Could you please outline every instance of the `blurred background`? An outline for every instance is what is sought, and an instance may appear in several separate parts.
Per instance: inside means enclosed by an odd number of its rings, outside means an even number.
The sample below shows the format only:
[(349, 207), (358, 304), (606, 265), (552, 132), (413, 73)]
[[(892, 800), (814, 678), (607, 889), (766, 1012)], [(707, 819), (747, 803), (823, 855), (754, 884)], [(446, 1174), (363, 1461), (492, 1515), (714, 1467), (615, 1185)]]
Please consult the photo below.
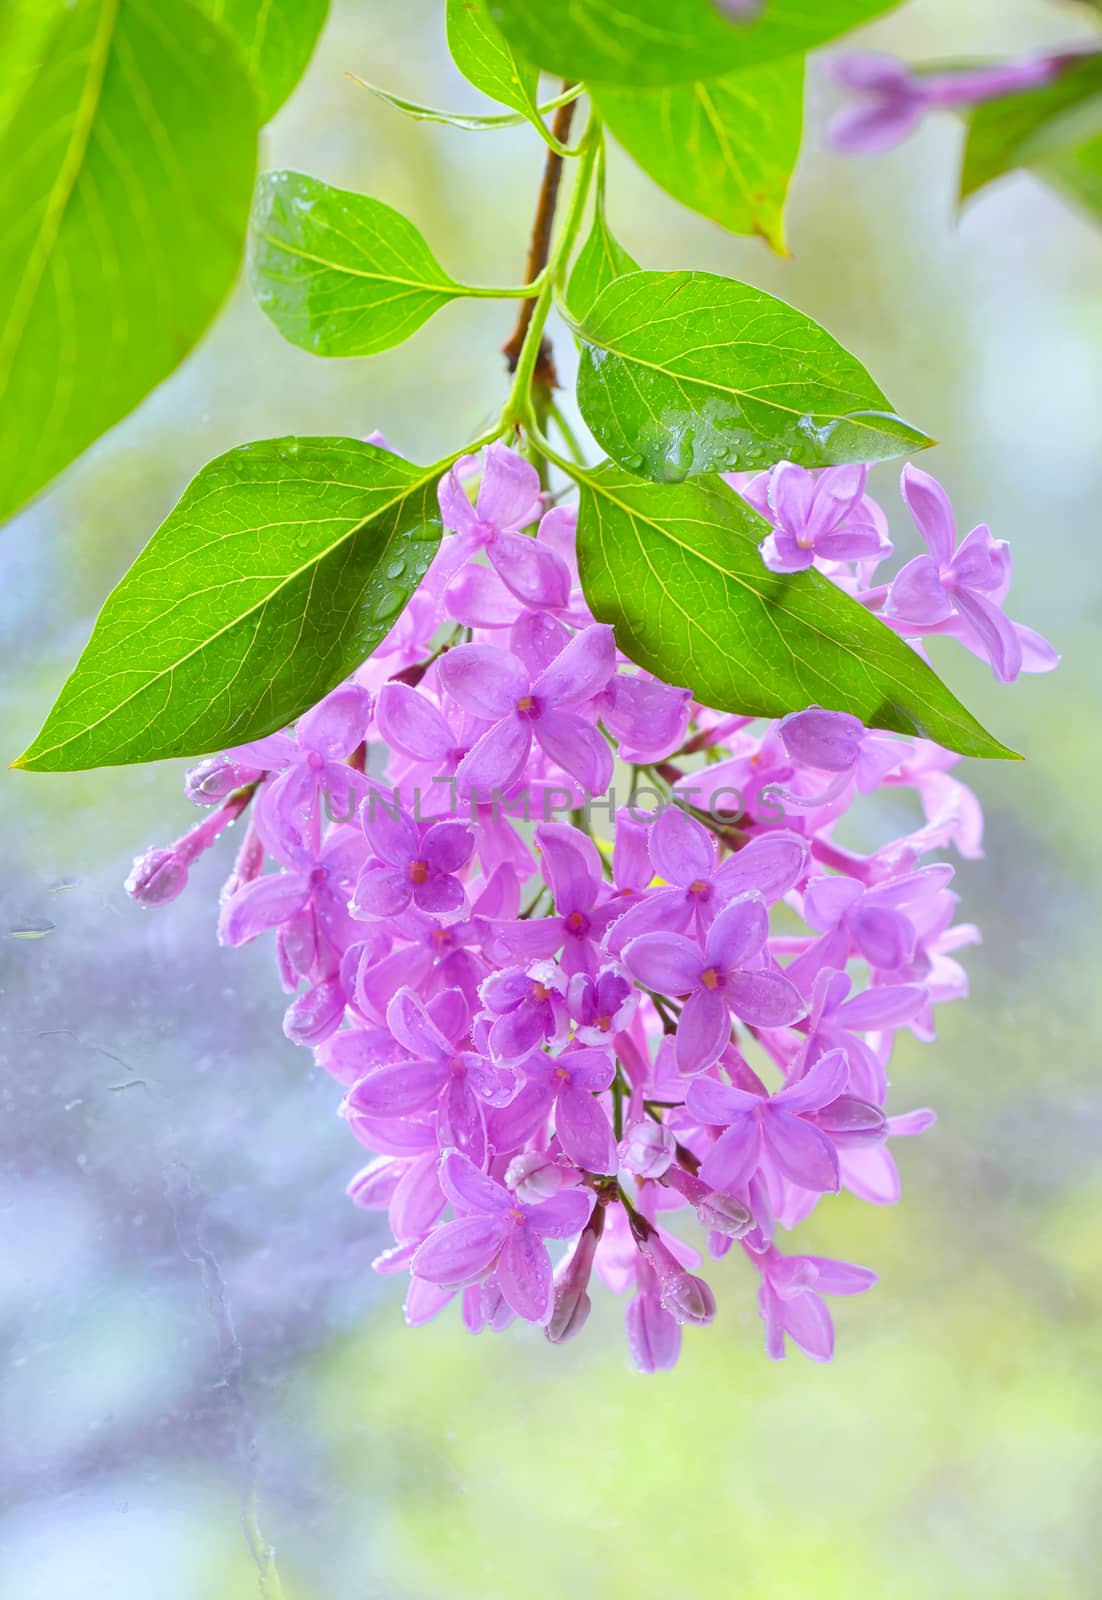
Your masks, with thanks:
[[(12, 1600), (233, 1600), (257, 1594), (289, 1600), (510, 1600), (521, 1594), (851, 1597), (1085, 1600), (1098, 1593), (1100, 1470), (1099, 1314), (1102, 1302), (1099, 850), (1097, 845), (1102, 367), (1102, 233), (1027, 176), (1013, 176), (956, 215), (960, 126), (944, 115), (890, 156), (854, 162), (825, 153), (823, 127), (835, 97), (817, 60), (784, 262), (677, 207), (619, 159), (609, 181), (611, 225), (645, 266), (703, 266), (776, 291), (821, 321), (863, 360), (902, 412), (945, 442), (923, 462), (950, 487), (964, 529), (983, 519), (1012, 544), (1017, 572), (1011, 609), (1064, 651), (1061, 673), (1006, 689), (959, 649), (935, 662), (981, 719), (1028, 760), (967, 771), (988, 812), (987, 859), (958, 870), (963, 915), (983, 925), (985, 944), (967, 953), (972, 1001), (943, 1009), (936, 1048), (903, 1039), (894, 1063), (895, 1107), (936, 1106), (937, 1129), (899, 1151), (906, 1195), (898, 1209), (829, 1200), (805, 1230), (803, 1247), (875, 1265), (883, 1280), (871, 1296), (834, 1303), (840, 1336), (834, 1366), (765, 1361), (751, 1278), (733, 1257), (719, 1275), (720, 1321), (688, 1335), (678, 1371), (647, 1380), (629, 1367), (621, 1305), (602, 1295), (584, 1339), (555, 1351), (532, 1328), (471, 1340), (453, 1314), (414, 1334), (401, 1325), (402, 1284), (370, 1272), (380, 1235), (342, 1193), (363, 1156), (336, 1115), (337, 1092), (280, 1033), (281, 999), (267, 946), (221, 952), (214, 941), (216, 894), (234, 842), (195, 872), (187, 896), (157, 914), (134, 909), (120, 888), (133, 853), (192, 822), (175, 765), (53, 777), (2, 772), (5, 862), (0, 876), (0, 1594)], [(509, 308), (482, 301), (449, 308), (406, 346), (369, 362), (323, 363), (284, 344), (240, 288), (197, 354), (0, 538), (3, 751), (9, 759), (30, 740), (85, 639), (99, 604), (204, 461), (239, 441), (289, 432), (362, 435), (379, 426), (402, 452), (427, 462), (478, 429), (503, 395), (499, 352)], [(349, 81), (348, 69), (416, 99), (472, 110), (479, 102), (448, 62), (436, 0), (339, 0), (308, 75), (268, 132), (264, 159), (384, 198), (419, 222), (452, 272), (478, 283), (518, 278), (543, 152), (529, 132), (480, 137), (404, 121)], [(859, 41), (909, 58), (1010, 56), (1083, 35), (1081, 10), (1057, 0), (914, 0)], [(876, 475), (881, 498), (898, 509), (891, 466)]]

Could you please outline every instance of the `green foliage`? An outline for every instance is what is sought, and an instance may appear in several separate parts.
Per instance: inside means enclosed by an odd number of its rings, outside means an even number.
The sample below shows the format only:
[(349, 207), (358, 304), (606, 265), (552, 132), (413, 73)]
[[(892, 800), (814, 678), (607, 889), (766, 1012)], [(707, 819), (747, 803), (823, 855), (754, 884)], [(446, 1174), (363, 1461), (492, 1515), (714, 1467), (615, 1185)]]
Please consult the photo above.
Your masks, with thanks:
[(206, 465), (107, 601), (82, 656), (39, 735), (16, 765), (39, 771), (67, 771), (204, 753), (278, 731), (340, 682), (380, 643), (427, 569), (441, 534), (435, 484), (446, 463), (424, 469), (373, 445), (340, 438), (286, 438), (240, 446)]
[(932, 739), (951, 749), (975, 756), (1004, 757), (1011, 754), (977, 723), (916, 653), (884, 624), (819, 573), (775, 574), (764, 566), (757, 548), (767, 526), (738, 496), (717, 480), (672, 486), (645, 483), (607, 463), (582, 481), (577, 545), (583, 588), (595, 617), (614, 626), (618, 644), (635, 662), (671, 683), (688, 686), (699, 701), (728, 712), (774, 717), (813, 704), (853, 713), (868, 725)]
[(712, 77), (815, 47), (893, 8), (899, 0), (771, 0), (759, 20), (740, 24), (727, 20), (709, 0), (562, 0), (553, 6), (545, 0), (489, 0), (489, 11), (515, 48), (544, 68), (566, 77), (632, 86), (669, 84)]
[(578, 255), (570, 275), (566, 297), (575, 316), (582, 316), (592, 307), (604, 288), (616, 278), (639, 270), (638, 264), (612, 233), (605, 214), (604, 195), (604, 170), (602, 162), (599, 174), (594, 213), (589, 233)]
[(1093, 210), (1102, 214), (1102, 55), (1088, 55), (1044, 87), (980, 104), (971, 114), (961, 178), (961, 195), (963, 199), (1015, 168), (1029, 168)]
[(447, 0), (446, 25), (449, 50), (460, 72), (477, 88), (491, 98), (514, 109), (525, 117), (538, 120), (537, 101), (540, 69), (513, 50), (491, 17), (487, 0)]
[(799, 151), (802, 126), (804, 58), (798, 55), (725, 76), (649, 89), (634, 89), (600, 86), (594, 97), (612, 133), (654, 181), (685, 205), (737, 233), (760, 233), (777, 252), (785, 254), (783, 212), (789, 184)]
[(241, 49), (257, 86), (262, 121), (268, 121), (286, 99), (305, 70), (326, 19), (328, 0), (196, 0), (202, 9), (232, 37)]
[(858, 361), (811, 319), (762, 291), (712, 274), (637, 272), (608, 286), (576, 330), (582, 343), (577, 397), (582, 414), (598, 442), (621, 466), (661, 482), (677, 482), (696, 474), (765, 466), (785, 458), (807, 467), (889, 459), (929, 445), (929, 438), (892, 414), (887, 400)]
[(479, 292), (458, 284), (439, 264), (419, 230), (396, 210), (378, 200), (330, 186), (314, 178), (294, 172), (278, 171), (263, 174), (257, 189), (249, 233), (248, 269), (251, 287), (257, 302), (288, 341), (320, 356), (352, 357), (374, 354), (401, 343), (451, 300)]
[(257, 107), (244, 65), (209, 19), (181, 0), (169, 20), (156, 0), (77, 0), (60, 10), (34, 66), (23, 65), (19, 102), (10, 107), (0, 146), (4, 222), (0, 251), (0, 519), (16, 510), (178, 365), (204, 331), (231, 285), (240, 257), (255, 166)]

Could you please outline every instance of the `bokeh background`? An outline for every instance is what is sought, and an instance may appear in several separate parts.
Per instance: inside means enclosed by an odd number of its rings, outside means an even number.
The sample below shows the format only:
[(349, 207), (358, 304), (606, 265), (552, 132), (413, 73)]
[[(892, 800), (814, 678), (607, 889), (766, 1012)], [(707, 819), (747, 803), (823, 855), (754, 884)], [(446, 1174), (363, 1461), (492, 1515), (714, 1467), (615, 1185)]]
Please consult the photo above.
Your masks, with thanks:
[[(823, 1205), (808, 1230), (810, 1247), (877, 1266), (883, 1282), (870, 1297), (836, 1303), (840, 1350), (833, 1367), (765, 1361), (750, 1277), (730, 1258), (717, 1326), (688, 1333), (679, 1370), (646, 1380), (628, 1366), (619, 1305), (602, 1299), (583, 1341), (553, 1352), (534, 1329), (470, 1340), (453, 1316), (415, 1334), (401, 1326), (401, 1285), (369, 1271), (379, 1235), (342, 1194), (362, 1155), (335, 1114), (336, 1091), (283, 1036), (269, 949), (220, 952), (212, 930), (225, 853), (201, 866), (186, 897), (156, 915), (135, 910), (120, 889), (132, 853), (190, 823), (176, 765), (57, 777), (3, 773), (0, 887), (0, 1379), (0, 1593), (15, 1600), (233, 1600), (258, 1594), (295, 1600), (510, 1600), (522, 1594), (920, 1600), (1083, 1600), (1097, 1594), (1102, 1268), (1099, 1060), (1099, 505), (1102, 500), (1102, 233), (1026, 175), (1009, 178), (957, 216), (954, 200), (961, 128), (944, 116), (885, 158), (850, 163), (824, 151), (823, 124), (834, 99), (818, 60), (790, 222), (790, 262), (678, 209), (619, 159), (611, 170), (612, 225), (644, 265), (707, 267), (775, 290), (823, 322), (863, 359), (901, 410), (945, 442), (924, 461), (949, 485), (965, 528), (984, 518), (1014, 546), (1014, 614), (1050, 635), (1066, 655), (1060, 674), (1004, 689), (960, 650), (937, 661), (966, 702), (1028, 761), (970, 768), (988, 815), (988, 857), (958, 873), (964, 913), (984, 925), (985, 945), (968, 953), (973, 999), (942, 1011), (937, 1047), (899, 1046), (895, 1106), (935, 1105), (939, 1126), (901, 1151), (903, 1206), (873, 1210), (844, 1197)], [(202, 463), (237, 442), (286, 432), (363, 434), (382, 426), (396, 448), (427, 461), (482, 425), (503, 392), (497, 353), (509, 308), (481, 301), (448, 309), (409, 345), (370, 362), (322, 363), (282, 343), (241, 289), (188, 363), (0, 539), (3, 751), (24, 748), (86, 637), (98, 605)], [(349, 81), (348, 69), (414, 97), (463, 109), (478, 103), (448, 62), (435, 0), (339, 0), (310, 72), (268, 133), (266, 158), (387, 199), (420, 223), (452, 270), (477, 282), (516, 280), (542, 151), (528, 132), (480, 137), (406, 122)], [(913, 0), (860, 41), (911, 58), (1014, 54), (1083, 34), (1083, 13), (1059, 0)]]

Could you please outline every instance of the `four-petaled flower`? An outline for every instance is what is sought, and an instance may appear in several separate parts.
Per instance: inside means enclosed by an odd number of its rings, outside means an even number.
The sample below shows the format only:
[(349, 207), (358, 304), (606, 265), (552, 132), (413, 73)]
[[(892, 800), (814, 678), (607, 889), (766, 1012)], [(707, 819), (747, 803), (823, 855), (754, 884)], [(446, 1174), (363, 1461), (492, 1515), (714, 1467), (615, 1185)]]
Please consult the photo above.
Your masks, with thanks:
[(782, 974), (763, 965), (769, 920), (764, 900), (752, 892), (733, 901), (707, 929), (704, 950), (683, 934), (647, 933), (631, 941), (623, 951), (625, 963), (642, 984), (666, 997), (687, 996), (677, 1029), (676, 1052), (678, 1069), (686, 1074), (704, 1071), (718, 1060), (730, 1038), (730, 1011), (752, 1026), (771, 1028), (792, 1024), (807, 1010), (798, 990)]
[(414, 1276), (452, 1289), (481, 1281), (492, 1272), (505, 1302), (518, 1316), (541, 1325), (550, 1319), (553, 1306), (553, 1277), (545, 1239), (569, 1239), (583, 1230), (596, 1199), (589, 1189), (569, 1188), (540, 1203), (527, 1203), (480, 1171), (465, 1155), (451, 1149), (440, 1156), (439, 1179), (443, 1191), (460, 1215), (436, 1228), (417, 1249), (410, 1264)]

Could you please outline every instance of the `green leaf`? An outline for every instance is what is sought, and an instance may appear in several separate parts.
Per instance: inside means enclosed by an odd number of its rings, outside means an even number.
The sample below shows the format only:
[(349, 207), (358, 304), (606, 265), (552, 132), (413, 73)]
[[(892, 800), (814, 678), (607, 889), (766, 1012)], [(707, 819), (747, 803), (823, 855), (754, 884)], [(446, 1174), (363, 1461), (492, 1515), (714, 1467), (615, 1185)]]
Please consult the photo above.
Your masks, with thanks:
[(489, 13), (516, 50), (545, 69), (566, 77), (632, 86), (658, 85), (708, 78), (811, 49), (894, 8), (900, 0), (768, 0), (764, 14), (756, 21), (739, 24), (725, 17), (711, 0), (556, 0), (489, 0)]
[(638, 265), (630, 254), (616, 239), (609, 228), (604, 212), (603, 197), (599, 197), (589, 234), (577, 256), (567, 287), (567, 300), (575, 316), (581, 317), (591, 308), (605, 287), (618, 277), (638, 271)]
[(746, 70), (691, 83), (642, 90), (600, 85), (594, 99), (612, 133), (654, 181), (682, 203), (736, 233), (759, 233), (778, 253), (786, 254), (783, 213), (789, 184), (799, 151), (802, 127), (804, 56), (798, 55)]
[(257, 302), (288, 341), (321, 356), (355, 357), (373, 354), (401, 343), (451, 300), (487, 292), (457, 283), (439, 264), (419, 230), (396, 210), (378, 200), (329, 186), (317, 179), (292, 171), (264, 173), (257, 187), (249, 233), (248, 267), (250, 284)]
[(723, 711), (771, 718), (815, 704), (856, 715), (867, 725), (927, 738), (967, 755), (1005, 758), (1013, 755), (978, 724), (924, 662), (899, 636), (820, 573), (775, 574), (765, 567), (756, 547), (767, 530), (764, 521), (720, 480), (661, 486), (634, 479), (608, 462), (581, 481), (578, 548), (582, 586), (594, 617), (615, 627), (617, 643), (636, 663), (666, 680), (690, 688), (698, 700)]
[(486, 0), (447, 0), (446, 25), (448, 47), (456, 66), (466, 79), (487, 96), (514, 109), (530, 120), (539, 120), (537, 105), (539, 69), (512, 48), (492, 19)]
[(196, 0), (202, 9), (236, 41), (244, 56), (255, 81), (260, 101), (262, 121), (268, 121), (289, 95), (306, 69), (326, 19), (329, 0)]
[(348, 74), (355, 82), (381, 100), (411, 119), (450, 126), (466, 131), (494, 131), (523, 125), (527, 118), (519, 112), (485, 116), (449, 112), (415, 102), (387, 91), (355, 74)]
[(284, 438), (240, 446), (206, 465), (106, 602), (85, 650), (39, 735), (15, 765), (41, 771), (74, 770), (206, 753), (266, 735), (286, 725), (344, 679), (386, 635), (426, 570), (442, 533), (435, 486), (443, 467), (418, 467), (381, 448), (349, 438)]
[(11, 514), (177, 367), (208, 325), (232, 284), (240, 258), (255, 167), (257, 106), (245, 67), (214, 25), (188, 3), (175, 6), (169, 19), (160, 0), (76, 0), (61, 8), (34, 69), (20, 74), (25, 88), (0, 137), (0, 199), (5, 220), (0, 244), (0, 519)]
[(1070, 188), (1074, 196), (1102, 210), (1102, 54), (1086, 55), (1047, 86), (981, 104), (971, 113), (961, 179), (962, 199), (1015, 168), (1028, 168), (1058, 185)]
[[(381, 100), (411, 119), (450, 126), (465, 131), (497, 131), (523, 125), (527, 119), (519, 112), (496, 115), (478, 115), (452, 112), (425, 105), (394, 94), (353, 73), (348, 73), (352, 80)], [(572, 93), (569, 97), (560, 96), (539, 107), (540, 117), (554, 110), (568, 98), (575, 98)]]
[(888, 402), (863, 367), (824, 330), (800, 312), (756, 288), (710, 274), (682, 271), (636, 273), (611, 283), (575, 329), (582, 343), (577, 398), (584, 419), (601, 446), (625, 468), (662, 482), (678, 482), (695, 474), (763, 467), (784, 458), (808, 467), (884, 460), (928, 446), (933, 441), (891, 413)]

